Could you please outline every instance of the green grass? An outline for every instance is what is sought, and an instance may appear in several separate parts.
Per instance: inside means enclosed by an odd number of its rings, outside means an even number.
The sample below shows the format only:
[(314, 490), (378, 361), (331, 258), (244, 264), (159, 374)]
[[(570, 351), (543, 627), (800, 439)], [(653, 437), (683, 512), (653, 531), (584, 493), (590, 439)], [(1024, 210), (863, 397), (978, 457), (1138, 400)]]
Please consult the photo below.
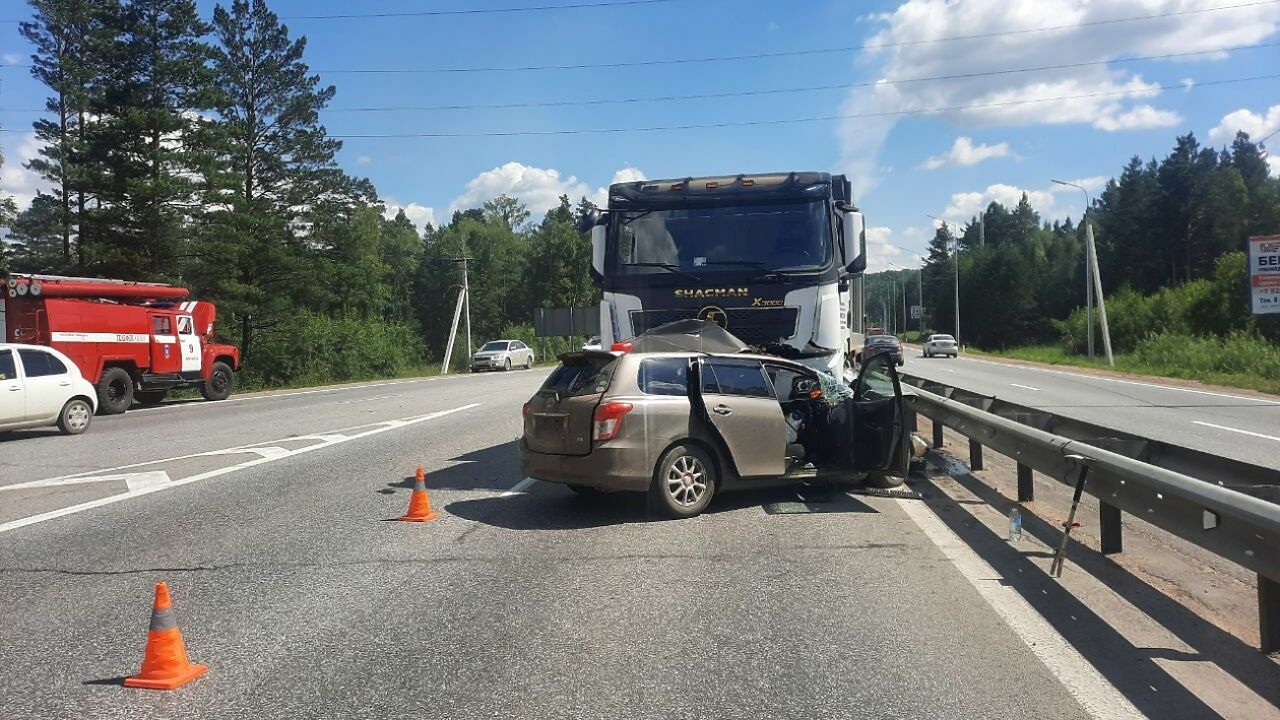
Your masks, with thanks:
[(1050, 364), (1114, 370), (1138, 374), (1199, 381), (1210, 384), (1280, 394), (1280, 346), (1257, 337), (1239, 335), (1222, 338), (1209, 338), (1180, 335), (1159, 335), (1140, 342), (1134, 352), (1115, 355), (1115, 367), (1108, 366), (1100, 351), (1094, 359), (1066, 352), (1060, 345), (1033, 346), (1000, 351), (967, 350), (972, 354), (1023, 360)]

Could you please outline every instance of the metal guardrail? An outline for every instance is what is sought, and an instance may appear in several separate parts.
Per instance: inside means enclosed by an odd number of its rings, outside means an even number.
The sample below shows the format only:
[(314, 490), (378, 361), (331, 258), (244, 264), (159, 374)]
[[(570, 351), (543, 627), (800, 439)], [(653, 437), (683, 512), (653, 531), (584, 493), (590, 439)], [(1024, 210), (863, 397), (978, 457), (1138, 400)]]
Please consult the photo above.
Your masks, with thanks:
[[(1193, 476), (1040, 428), (1073, 425), (1043, 411), (1026, 412), (1025, 422), (991, 412), (998, 400), (904, 375), (902, 379), (916, 387), (915, 411), (934, 421), (934, 446), (941, 446), (943, 425), (969, 437), (972, 469), (982, 469), (982, 447), (987, 447), (1018, 462), (1018, 501), (1033, 500), (1032, 470), (1072, 486), (1080, 465), (1066, 456), (1079, 455), (1091, 459), (1086, 492), (1099, 499), (1102, 551), (1108, 555), (1122, 550), (1121, 517), (1123, 511), (1257, 573), (1261, 645), (1264, 653), (1280, 649), (1280, 505), (1225, 487), (1239, 462), (1205, 455), (1186, 465), (1201, 474)], [(1195, 457), (1166, 451), (1160, 457)]]

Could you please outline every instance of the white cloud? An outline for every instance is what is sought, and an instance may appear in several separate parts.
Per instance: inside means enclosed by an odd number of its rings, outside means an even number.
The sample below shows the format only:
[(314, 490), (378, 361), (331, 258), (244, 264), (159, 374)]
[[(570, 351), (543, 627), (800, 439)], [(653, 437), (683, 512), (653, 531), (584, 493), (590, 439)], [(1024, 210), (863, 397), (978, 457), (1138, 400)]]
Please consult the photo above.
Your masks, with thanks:
[[(568, 195), (572, 203), (585, 196), (598, 206), (605, 206), (607, 198), (607, 187), (593, 188), (575, 176), (563, 177), (557, 169), (532, 167), (513, 161), (480, 174), (467, 183), (466, 191), (452, 202), (449, 209), (451, 213), (457, 210), (479, 206), (501, 194), (517, 197), (534, 216), (558, 207), (560, 195)], [(613, 183), (634, 181), (648, 179), (641, 170), (629, 165), (616, 171), (613, 176)]]
[(559, 196), (567, 194), (572, 200), (584, 196), (592, 196), (596, 191), (573, 176), (563, 178), (558, 170), (532, 167), (518, 162), (509, 162), (503, 165), (481, 173), (467, 183), (466, 191), (452, 202), (449, 209), (451, 213), (457, 210), (481, 206), (485, 202), (503, 194), (516, 197), (534, 214), (543, 213), (559, 205)]
[(992, 158), (1006, 157), (1011, 154), (1008, 143), (1002, 142), (995, 145), (980, 144), (975, 146), (970, 137), (960, 136), (954, 142), (950, 150), (943, 154), (931, 157), (923, 164), (924, 168), (931, 170), (938, 169), (949, 165), (972, 166)]
[(1184, 93), (1188, 93), (1196, 86), (1196, 81), (1192, 78), (1188, 77), (1181, 80), (1180, 83), (1184, 88)]
[(611, 184), (641, 181), (648, 179), (642, 171), (629, 165), (615, 172)]
[(384, 203), (384, 216), (392, 220), (400, 210), (404, 211), (407, 218), (420, 230), (424, 229), (427, 224), (436, 225), (435, 212), (433, 208), (414, 203), (402, 204), (391, 198), (385, 198)]
[(1233, 141), (1237, 131), (1245, 131), (1255, 142), (1280, 128), (1280, 105), (1273, 105), (1266, 112), (1265, 116), (1247, 109), (1239, 109), (1224, 116), (1221, 122), (1208, 133), (1209, 140), (1216, 144), (1228, 144)]
[(1269, 155), (1267, 161), (1270, 176), (1280, 178), (1280, 155)]
[(356, 161), (357, 165), (368, 165), (372, 163), (372, 159), (369, 155), (361, 155), (357, 156)]
[(1094, 122), (1094, 127), (1107, 132), (1153, 128), (1170, 127), (1181, 123), (1183, 118), (1175, 112), (1157, 109), (1149, 105), (1143, 104), (1116, 115), (1104, 115)]
[(4, 164), (0, 169), (0, 193), (13, 198), (20, 211), (27, 208), (39, 190), (47, 190), (47, 183), (38, 174), (23, 167), (26, 161), (38, 157), (39, 145), (34, 135), (24, 134), (15, 149), (11, 146), (3, 148)]
[(884, 226), (866, 228), (868, 267), (866, 272), (878, 272), (891, 269), (890, 263), (906, 266), (910, 259), (909, 254), (900, 247), (892, 242), (892, 229)]
[(20, 56), (14, 53), (4, 53), (2, 57), (3, 62), (7, 65), (14, 65), (19, 64), (21, 60)]
[[(1153, 106), (1162, 91), (1126, 66), (1098, 64), (1040, 72), (975, 75), (993, 69), (1104, 62), (1125, 56), (1211, 51), (1260, 42), (1280, 28), (1280, 5), (1270, 3), (1236, 7), (1224, 12), (1185, 13), (1220, 6), (1220, 0), (1144, 0), (1140, 3), (1098, 2), (1091, 0), (1042, 0), (1012, 3), (1007, 0), (904, 0), (893, 11), (867, 17), (866, 22), (882, 24), (870, 43), (882, 45), (862, 52), (858, 61), (875, 68), (881, 78), (900, 79), (976, 74), (972, 77), (943, 81), (878, 85), (850, 90), (840, 114), (864, 114), (974, 105), (984, 106), (938, 114), (960, 127), (1003, 125), (1078, 124), (1109, 131), (1162, 127), (1180, 121), (1173, 112)], [(896, 119), (861, 117), (843, 120), (838, 131), (841, 166), (866, 187), (874, 185), (876, 177), (861, 178), (857, 172), (876, 173), (875, 160)], [(1131, 6), (1140, 6), (1142, 15), (1183, 14), (1130, 23), (1095, 24), (1127, 14)], [(1053, 26), (1070, 26), (1063, 30), (997, 35), (992, 34)], [(930, 42), (965, 35), (985, 35), (980, 41)], [(1226, 54), (1182, 58), (1186, 63), (1218, 60)]]
[(1024, 193), (1033, 207), (1043, 216), (1049, 215), (1055, 204), (1054, 191), (1050, 189), (1040, 190), (1026, 189), (1006, 184), (999, 183), (988, 186), (983, 192), (965, 192), (953, 194), (949, 203), (940, 216), (961, 223), (979, 214), (992, 202), (997, 202), (1010, 209), (1015, 207)]

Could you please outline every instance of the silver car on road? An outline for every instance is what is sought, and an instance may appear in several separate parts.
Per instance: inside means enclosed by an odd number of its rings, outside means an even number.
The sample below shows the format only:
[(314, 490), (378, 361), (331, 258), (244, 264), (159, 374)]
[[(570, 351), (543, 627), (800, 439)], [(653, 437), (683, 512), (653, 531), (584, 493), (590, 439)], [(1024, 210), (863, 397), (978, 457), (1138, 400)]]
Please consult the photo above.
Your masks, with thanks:
[(718, 491), (821, 480), (848, 480), (865, 473), (869, 481), (886, 488), (902, 483), (913, 454), (901, 387), (890, 354), (869, 358), (854, 384), (852, 398), (828, 396), (834, 382), (805, 365), (778, 357), (743, 353), (582, 351), (562, 355), (560, 364), (523, 408), (523, 435), (519, 443), (522, 471), (531, 478), (564, 484), (583, 494), (604, 490), (647, 492), (654, 508), (672, 517), (689, 517), (701, 513)]
[(514, 367), (531, 368), (535, 362), (534, 351), (522, 342), (517, 340), (496, 340), (488, 342), (477, 351), (471, 358), (470, 367), (471, 372), (479, 372), (489, 370), (510, 370)]
[(958, 357), (958, 344), (953, 336), (946, 334), (935, 334), (928, 337), (924, 343), (922, 352), (923, 356), (927, 358), (939, 355), (954, 357)]

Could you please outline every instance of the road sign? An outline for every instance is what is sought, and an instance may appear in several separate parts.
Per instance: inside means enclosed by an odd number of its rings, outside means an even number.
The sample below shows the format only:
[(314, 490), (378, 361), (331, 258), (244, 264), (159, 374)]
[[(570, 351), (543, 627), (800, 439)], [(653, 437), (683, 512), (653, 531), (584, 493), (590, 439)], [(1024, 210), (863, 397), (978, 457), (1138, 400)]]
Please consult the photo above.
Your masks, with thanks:
[(913, 319), (919, 319), (925, 317), (927, 314), (927, 309), (920, 305), (912, 305), (910, 308), (910, 317)]
[(1257, 314), (1280, 313), (1280, 235), (1253, 237), (1249, 239), (1249, 264), (1252, 313)]

